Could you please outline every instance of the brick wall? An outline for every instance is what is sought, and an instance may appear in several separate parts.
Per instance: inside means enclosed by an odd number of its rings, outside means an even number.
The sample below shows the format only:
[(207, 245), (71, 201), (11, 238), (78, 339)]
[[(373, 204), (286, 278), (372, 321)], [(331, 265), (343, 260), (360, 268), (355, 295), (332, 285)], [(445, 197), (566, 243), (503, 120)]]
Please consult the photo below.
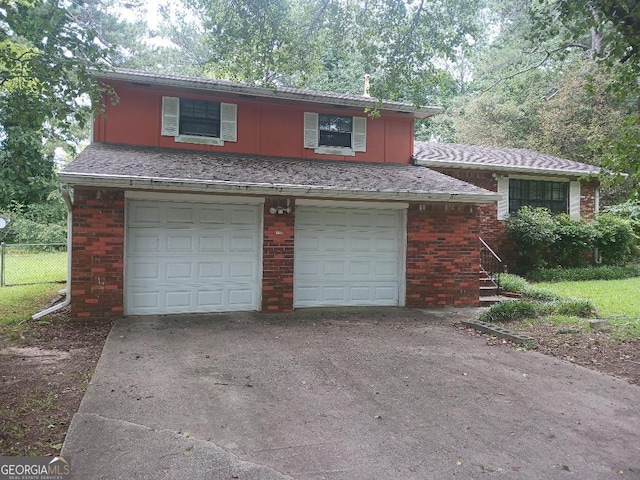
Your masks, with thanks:
[[(502, 241), (504, 230), (504, 221), (497, 221), (497, 204), (484, 205), (479, 207), (479, 213), (481, 221), (480, 226), (480, 234), (487, 243), (492, 244), (496, 244)], [(494, 173), (487, 171), (463, 169), (442, 168), (435, 168), (437, 171), (480, 187), (492, 191), (497, 192), (497, 177), (494, 178)]]
[(596, 206), (596, 192), (599, 185), (599, 180), (590, 180), (588, 181), (582, 181), (581, 186), (580, 213), (581, 217), (587, 219), (592, 220), (594, 217)]
[(75, 187), (74, 192), (72, 250), (71, 311), (73, 317), (98, 317), (121, 316), (123, 312), (124, 220), (124, 191)]
[[(264, 209), (263, 256), (262, 311), (293, 311), (293, 283), (294, 261), (294, 237), (295, 207), (293, 198), (274, 197), (266, 199)], [(291, 213), (275, 214), (270, 212), (271, 207), (286, 206), (288, 200)]]
[(477, 306), (479, 302), (479, 282), (478, 267), (480, 259), (478, 238), (480, 225), (477, 206), (462, 204), (410, 204), (407, 215), (406, 303), (407, 307), (444, 306), (448, 305), (463, 306)]

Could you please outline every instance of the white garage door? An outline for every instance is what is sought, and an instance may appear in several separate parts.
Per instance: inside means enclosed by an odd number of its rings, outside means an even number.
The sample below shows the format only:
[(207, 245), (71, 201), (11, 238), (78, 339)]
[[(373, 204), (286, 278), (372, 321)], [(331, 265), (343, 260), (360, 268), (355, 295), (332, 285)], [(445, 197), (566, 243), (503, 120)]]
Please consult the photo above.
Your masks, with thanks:
[(260, 207), (253, 205), (228, 205), (130, 200), (127, 207), (126, 294), (125, 302), (126, 314), (154, 314), (258, 310), (259, 293), (259, 218)]
[(296, 209), (294, 277), (294, 307), (336, 306), (398, 305), (400, 296), (401, 248), (401, 212), (397, 210), (354, 209), (301, 206)]

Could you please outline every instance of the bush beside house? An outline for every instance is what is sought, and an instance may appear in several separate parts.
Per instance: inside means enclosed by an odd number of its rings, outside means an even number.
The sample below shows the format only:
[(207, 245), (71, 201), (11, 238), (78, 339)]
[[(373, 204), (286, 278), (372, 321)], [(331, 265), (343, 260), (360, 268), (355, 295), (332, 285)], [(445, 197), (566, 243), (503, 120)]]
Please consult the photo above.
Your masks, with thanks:
[(638, 238), (636, 231), (640, 230), (640, 221), (613, 211), (597, 215), (594, 220), (574, 219), (565, 214), (553, 215), (548, 209), (524, 207), (507, 219), (506, 236), (515, 244), (516, 256), (515, 273), (526, 275), (545, 268), (579, 268), (594, 264), (611, 265), (626, 265), (638, 254)]

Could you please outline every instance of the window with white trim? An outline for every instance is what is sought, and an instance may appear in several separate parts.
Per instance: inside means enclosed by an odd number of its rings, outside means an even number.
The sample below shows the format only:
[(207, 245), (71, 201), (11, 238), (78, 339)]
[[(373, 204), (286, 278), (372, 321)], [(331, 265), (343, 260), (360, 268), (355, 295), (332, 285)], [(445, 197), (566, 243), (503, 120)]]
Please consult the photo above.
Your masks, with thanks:
[(566, 213), (575, 218), (580, 218), (580, 181), (574, 181), (550, 179), (512, 178), (505, 176), (498, 178), (498, 193), (502, 194), (502, 198), (498, 203), (498, 219), (503, 220), (524, 206), (548, 208), (552, 213)]
[(304, 112), (304, 148), (313, 149), (316, 153), (352, 156), (357, 152), (366, 152), (366, 118), (331, 114), (320, 114), (312, 112)]
[(519, 179), (510, 179), (509, 186), (509, 213), (514, 213), (524, 206), (539, 207), (547, 208), (553, 213), (568, 213), (568, 182), (560, 182)]
[(237, 142), (237, 105), (227, 103), (172, 97), (162, 97), (162, 120), (161, 135), (174, 137), (176, 142), (223, 146), (225, 141)]

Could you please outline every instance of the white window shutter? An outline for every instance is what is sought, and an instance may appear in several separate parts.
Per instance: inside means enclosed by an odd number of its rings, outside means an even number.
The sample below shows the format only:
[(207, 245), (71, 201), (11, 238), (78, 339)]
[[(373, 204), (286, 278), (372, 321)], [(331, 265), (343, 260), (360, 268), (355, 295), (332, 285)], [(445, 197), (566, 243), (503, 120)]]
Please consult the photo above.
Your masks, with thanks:
[(581, 186), (579, 181), (571, 181), (569, 185), (569, 213), (572, 218), (580, 218), (580, 206)]
[(497, 209), (497, 220), (506, 220), (509, 215), (509, 177), (503, 176), (498, 178), (497, 189), (498, 187), (498, 193), (502, 195), (502, 199), (498, 200)]
[(353, 117), (352, 149), (358, 152), (366, 152), (366, 117)]
[(179, 98), (175, 97), (166, 97), (162, 96), (162, 116), (161, 135), (166, 136), (171, 136), (175, 137), (179, 135), (180, 102)]
[(306, 112), (304, 114), (304, 148), (316, 149), (318, 146), (319, 127), (318, 122), (318, 113)]
[(237, 104), (221, 103), (221, 119), (220, 138), (224, 141), (237, 142)]

